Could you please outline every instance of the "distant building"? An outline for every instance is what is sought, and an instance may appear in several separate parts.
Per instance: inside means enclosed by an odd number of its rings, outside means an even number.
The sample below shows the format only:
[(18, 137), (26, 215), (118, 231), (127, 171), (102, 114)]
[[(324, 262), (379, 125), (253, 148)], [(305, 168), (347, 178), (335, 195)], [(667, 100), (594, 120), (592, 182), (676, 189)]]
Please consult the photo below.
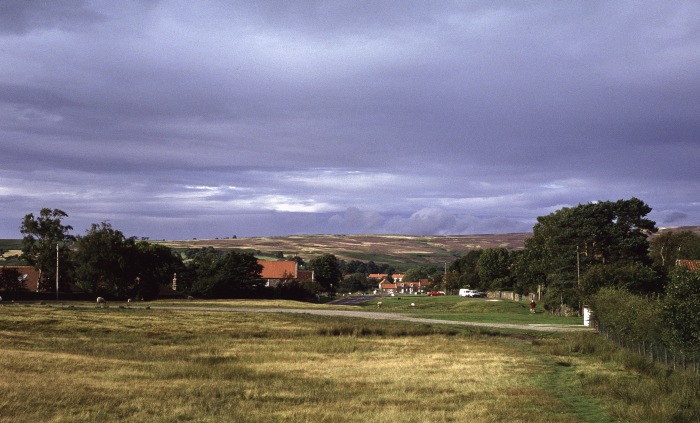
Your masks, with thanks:
[[(374, 274), (369, 274), (368, 277), (370, 279), (383, 280), (388, 279), (390, 275), (388, 274), (372, 273)], [(396, 282), (400, 282), (403, 280), (404, 274), (392, 274), (391, 276), (395, 283)]]
[(34, 292), (38, 291), (39, 287), (39, 272), (32, 266), (2, 266), (0, 269), (0, 275), (4, 269), (13, 270), (18, 272), (20, 281), (26, 290)]
[(298, 263), (295, 261), (281, 261), (258, 260), (258, 262), (262, 267), (261, 277), (265, 282), (265, 286), (274, 287), (293, 281), (313, 280), (314, 276), (313, 271), (298, 270)]
[[(40, 272), (33, 267), (34, 266), (0, 266), (0, 275), (6, 269), (16, 271), (19, 275), (19, 281), (22, 287), (20, 290), (25, 290), (31, 292), (39, 292), (40, 288), (39, 282)], [(75, 293), (80, 293), (84, 291), (72, 282), (66, 282), (61, 282), (62, 290)], [(54, 280), (50, 281), (50, 287), (49, 292), (55, 292), (55, 281)]]
[(424, 293), (425, 289), (432, 283), (428, 279), (423, 279), (416, 282), (395, 282), (391, 283), (385, 280), (379, 281), (379, 293), (385, 293), (410, 294)]
[(676, 266), (683, 267), (693, 271), (699, 271), (700, 269), (700, 260), (683, 260), (679, 259), (677, 260), (676, 261)]

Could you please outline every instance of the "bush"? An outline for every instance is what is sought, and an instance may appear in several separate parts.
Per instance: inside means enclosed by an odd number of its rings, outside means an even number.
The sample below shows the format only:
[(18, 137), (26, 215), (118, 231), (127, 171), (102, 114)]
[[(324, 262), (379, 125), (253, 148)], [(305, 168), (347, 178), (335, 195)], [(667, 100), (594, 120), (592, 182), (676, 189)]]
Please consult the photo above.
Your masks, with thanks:
[(670, 345), (684, 352), (696, 352), (700, 350), (700, 272), (678, 268), (671, 271), (671, 279), (667, 287), (666, 297), (663, 304), (663, 320), (668, 330), (668, 338)]
[(591, 306), (594, 312), (594, 318), (602, 325), (619, 336), (626, 341), (657, 343), (661, 342), (663, 338), (663, 326), (661, 318), (661, 306), (658, 300), (648, 298), (635, 295), (623, 289), (609, 288), (603, 288), (592, 296), (592, 302)]

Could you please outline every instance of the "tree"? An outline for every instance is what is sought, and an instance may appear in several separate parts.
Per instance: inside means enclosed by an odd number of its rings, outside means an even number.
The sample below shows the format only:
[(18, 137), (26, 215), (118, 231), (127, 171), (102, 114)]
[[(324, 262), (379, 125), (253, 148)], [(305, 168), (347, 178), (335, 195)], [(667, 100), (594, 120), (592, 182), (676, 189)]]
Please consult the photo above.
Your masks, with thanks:
[(122, 232), (113, 228), (107, 221), (100, 224), (93, 224), (86, 234), (78, 237), (75, 244), (76, 248), (74, 255), (76, 284), (83, 289), (96, 295), (127, 296), (132, 294), (137, 282), (138, 271), (137, 266), (137, 250), (134, 238), (126, 238)]
[[(64, 211), (57, 209), (42, 208), (37, 218), (32, 213), (25, 215), (19, 231), (24, 235), (22, 242), (23, 246), (22, 258), (39, 272), (39, 290), (50, 290), (53, 286), (52, 282), (56, 277), (56, 254), (63, 255), (68, 246), (75, 238), (68, 233), (74, 228), (63, 224), (62, 220), (68, 216)], [(62, 274), (67, 273), (65, 268), (60, 270)]]
[(362, 273), (354, 273), (348, 277), (343, 278), (340, 284), (340, 290), (344, 292), (349, 292), (366, 291), (369, 287), (368, 279), (366, 274)]
[(417, 282), (423, 279), (428, 279), (430, 276), (429, 270), (425, 267), (421, 266), (419, 267), (414, 267), (409, 269), (404, 273), (403, 282)]
[(482, 288), (488, 288), (496, 290), (506, 290), (511, 288), (512, 284), (510, 278), (510, 254), (508, 250), (504, 248), (491, 248), (483, 251), (478, 260), (478, 273)]
[(476, 250), (471, 250), (451, 264), (448, 269), (449, 271), (457, 273), (459, 287), (469, 288), (473, 288), (475, 289), (481, 287), (481, 282), (479, 277), (478, 266), (479, 259), (484, 250), (478, 249)]
[(262, 267), (252, 253), (240, 253), (232, 250), (222, 254), (213, 249), (204, 249), (195, 256), (191, 265), (195, 274), (195, 280), (192, 285), (191, 293), (213, 298), (247, 298), (259, 296), (262, 285), (260, 278)]
[[(161, 285), (170, 285), (175, 274), (183, 273), (184, 269), (184, 265), (180, 256), (173, 253), (172, 249), (166, 246), (144, 242), (137, 242), (134, 249), (135, 256), (133, 262), (134, 267), (137, 274), (137, 282), (132, 291), (130, 296), (137, 299), (150, 300), (157, 298)], [(182, 290), (180, 286), (177, 290)]]
[(643, 265), (649, 264), (647, 236), (657, 231), (655, 223), (645, 217), (652, 209), (637, 198), (612, 202), (600, 202), (584, 204), (571, 208), (564, 208), (546, 216), (538, 217), (537, 223), (533, 228), (533, 236), (525, 241), (525, 250), (523, 258), (529, 260), (526, 267), (520, 260), (518, 274), (532, 282), (543, 278), (547, 291), (547, 297), (561, 300), (570, 305), (576, 305), (580, 300), (578, 288), (579, 276), (596, 264), (617, 264), (622, 265), (636, 263)]
[(645, 294), (651, 292), (659, 292), (661, 289), (661, 277), (651, 267), (642, 265), (638, 263), (628, 263), (624, 264), (597, 264), (588, 269), (581, 277), (580, 283), (578, 287), (581, 298), (584, 302), (589, 300), (593, 294), (603, 287), (607, 287), (625, 290), (634, 294)]
[(337, 287), (338, 282), (342, 276), (340, 269), (339, 262), (335, 255), (331, 254), (324, 254), (313, 259), (309, 263), (311, 268), (314, 272), (315, 280), (325, 289), (329, 291), (333, 291), (333, 286)]
[(666, 288), (666, 294), (663, 305), (663, 319), (668, 329), (668, 334), (671, 345), (683, 352), (697, 352), (700, 348), (700, 272), (677, 267), (671, 273), (671, 279)]
[(366, 271), (367, 265), (359, 260), (352, 260), (346, 263), (343, 267), (343, 274), (352, 274), (359, 273), (368, 274), (367, 269)]
[(656, 267), (668, 272), (674, 267), (678, 259), (696, 260), (700, 259), (700, 236), (688, 230), (672, 231), (665, 232), (655, 237), (650, 240), (650, 255)]
[(24, 288), (24, 284), (21, 278), (21, 274), (14, 268), (4, 267), (0, 267), (0, 289), (6, 291), (18, 291)]

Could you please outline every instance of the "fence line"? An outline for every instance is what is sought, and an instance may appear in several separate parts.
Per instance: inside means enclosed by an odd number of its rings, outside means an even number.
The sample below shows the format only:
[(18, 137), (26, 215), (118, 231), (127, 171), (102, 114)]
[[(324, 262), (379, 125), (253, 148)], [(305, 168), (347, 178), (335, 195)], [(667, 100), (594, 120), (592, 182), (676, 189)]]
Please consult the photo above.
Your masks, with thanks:
[(671, 369), (678, 370), (688, 371), (696, 374), (700, 373), (700, 356), (697, 352), (691, 353), (687, 353), (675, 351), (667, 346), (659, 343), (651, 343), (644, 341), (633, 341), (623, 338), (618, 334), (611, 331), (598, 322), (595, 325), (599, 333), (615, 344), (629, 351), (650, 359), (651, 361), (662, 364)]

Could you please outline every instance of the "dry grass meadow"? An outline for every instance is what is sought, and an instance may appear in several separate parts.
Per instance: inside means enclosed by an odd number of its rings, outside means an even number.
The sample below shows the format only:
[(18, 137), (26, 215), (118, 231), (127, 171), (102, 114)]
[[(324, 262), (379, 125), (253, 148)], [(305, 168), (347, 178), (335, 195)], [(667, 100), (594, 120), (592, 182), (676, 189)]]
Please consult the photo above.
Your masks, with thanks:
[(33, 304), (0, 307), (0, 422), (177, 422), (555, 422), (658, 421), (647, 399), (627, 399), (596, 391), (610, 378), (620, 392), (647, 379), (613, 360), (602, 361), (580, 351), (594, 334), (530, 335), (487, 332), (444, 325), (429, 326), (411, 323), (292, 314), (168, 310), (137, 307), (82, 308)]

